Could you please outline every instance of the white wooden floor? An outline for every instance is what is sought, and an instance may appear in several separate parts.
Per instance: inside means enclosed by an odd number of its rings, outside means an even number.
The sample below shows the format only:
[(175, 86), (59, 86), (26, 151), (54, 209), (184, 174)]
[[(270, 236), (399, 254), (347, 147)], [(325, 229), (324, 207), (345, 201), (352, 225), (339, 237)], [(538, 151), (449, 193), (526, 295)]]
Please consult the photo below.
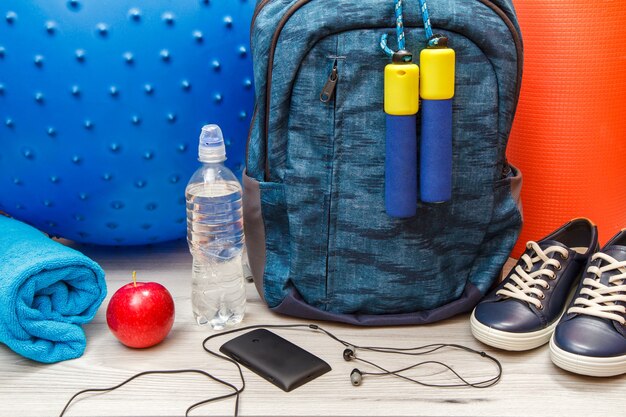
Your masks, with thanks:
[[(493, 353), (502, 361), (504, 372), (502, 381), (494, 387), (486, 389), (459, 388), (455, 389), (425, 388), (391, 377), (365, 379), (361, 387), (350, 386), (349, 374), (356, 364), (342, 361), (342, 346), (324, 336), (304, 331), (276, 331), (281, 335), (326, 360), (334, 368), (331, 372), (290, 393), (285, 393), (246, 370), (247, 388), (242, 395), (240, 412), (242, 416), (609, 416), (626, 416), (626, 381), (624, 377), (597, 379), (577, 376), (560, 370), (551, 364), (546, 346), (524, 353), (505, 353), (487, 347), (472, 339), (466, 315), (433, 325), (414, 327), (379, 328), (360, 328), (324, 323), (323, 327), (356, 344), (408, 346), (441, 342), (458, 343)], [(86, 327), (88, 346), (83, 358), (53, 365), (41, 365), (19, 357), (4, 346), (0, 346), (0, 417), (57, 416), (72, 393), (85, 388), (112, 386), (137, 372), (154, 369), (201, 368), (229, 381), (238, 382), (237, 373), (232, 365), (211, 357), (202, 350), (201, 342), (211, 331), (194, 325), (190, 309), (190, 261), (185, 242), (178, 242), (138, 249), (78, 247), (100, 263), (106, 271), (110, 297), (117, 289), (129, 281), (132, 270), (137, 270), (139, 280), (158, 281), (166, 286), (174, 296), (177, 310), (174, 328), (166, 341), (156, 347), (145, 350), (128, 349), (116, 341), (107, 328), (104, 314), (108, 299), (103, 305), (93, 323)], [(110, 394), (85, 396), (68, 411), (67, 416), (182, 416), (188, 405), (209, 397), (226, 393), (226, 389), (197, 376), (148, 376)], [(477, 362), (475, 356), (448, 352), (431, 357), (453, 364), (456, 370), (476, 380), (493, 373), (495, 369), (486, 362)], [(298, 323), (303, 321), (273, 315), (261, 303), (253, 285), (248, 284), (248, 309), (244, 324)], [(193, 416), (232, 416), (234, 400), (226, 400), (191, 412)], [(413, 374), (427, 381), (450, 382), (450, 377), (435, 367), (416, 370)], [(373, 357), (392, 368), (408, 364), (406, 358)], [(217, 348), (222, 340), (212, 345)]]

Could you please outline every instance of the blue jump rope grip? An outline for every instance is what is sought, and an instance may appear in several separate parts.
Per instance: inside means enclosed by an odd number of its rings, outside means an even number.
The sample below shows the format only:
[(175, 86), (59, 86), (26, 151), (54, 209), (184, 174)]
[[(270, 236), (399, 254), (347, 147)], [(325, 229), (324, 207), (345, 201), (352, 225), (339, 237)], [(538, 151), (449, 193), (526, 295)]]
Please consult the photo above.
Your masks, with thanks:
[(428, 203), (439, 203), (451, 200), (452, 192), (452, 99), (446, 100), (422, 100), (422, 122), (420, 150), (421, 154), (420, 173), (420, 185), (421, 201)]
[(416, 115), (400, 116), (386, 115), (386, 152), (385, 175), (385, 200), (387, 213), (390, 217), (401, 218), (408, 218), (416, 215), (417, 199), (417, 162)]

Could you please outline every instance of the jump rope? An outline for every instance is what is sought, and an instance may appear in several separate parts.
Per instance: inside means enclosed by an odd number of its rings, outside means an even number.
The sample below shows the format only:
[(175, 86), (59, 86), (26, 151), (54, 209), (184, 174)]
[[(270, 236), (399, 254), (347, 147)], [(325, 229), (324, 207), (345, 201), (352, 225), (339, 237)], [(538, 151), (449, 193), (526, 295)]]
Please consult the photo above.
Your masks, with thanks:
[[(360, 346), (341, 339), (330, 332), (315, 324), (294, 324), (290, 325), (254, 325), (215, 334), (205, 338), (202, 344), (204, 350), (211, 355), (234, 364), (238, 371), (241, 385), (237, 386), (202, 370), (196, 369), (164, 370), (156, 370), (140, 372), (113, 387), (105, 388), (90, 388), (78, 392), (69, 399), (58, 417), (63, 417), (70, 406), (79, 396), (88, 393), (99, 393), (110, 392), (120, 388), (138, 378), (149, 375), (196, 374), (202, 375), (213, 381), (230, 389), (231, 393), (213, 397), (196, 403), (188, 407), (185, 412), (185, 417), (193, 410), (201, 406), (217, 401), (235, 397), (234, 417), (239, 415), (240, 396), (245, 389), (246, 384), (242, 368), (239, 363), (229, 357), (209, 348), (206, 344), (213, 339), (237, 333), (255, 329), (305, 329), (324, 334), (344, 346), (343, 356), (344, 360), (360, 362), (376, 368), (378, 372), (370, 372), (362, 371), (356, 368), (350, 373), (350, 380), (353, 386), (361, 385), (365, 376), (393, 376), (421, 386), (443, 388), (469, 387), (474, 388), (487, 388), (496, 384), (502, 378), (502, 366), (498, 359), (486, 353), (458, 344), (431, 344), (423, 346), (404, 348), (365, 346)], [(497, 368), (496, 375), (478, 382), (470, 382), (450, 366), (440, 361), (428, 360), (420, 362), (395, 370), (389, 370), (371, 361), (357, 356), (357, 351), (363, 351), (412, 356), (420, 356), (436, 352), (443, 349), (450, 349), (459, 350), (477, 355), (492, 362)], [(457, 382), (446, 384), (431, 383), (406, 376), (401, 373), (429, 364), (440, 366), (453, 375)]]
[[(418, 176), (419, 182), (420, 200), (425, 203), (442, 203), (452, 200), (452, 123), (453, 111), (452, 102), (455, 92), (455, 51), (448, 47), (448, 37), (433, 32), (426, 0), (419, 0), (427, 46), (420, 51), (420, 67), (413, 62), (413, 54), (406, 49), (402, 0), (395, 0), (396, 35), (398, 51), (393, 51), (388, 45), (388, 35), (383, 33), (379, 46), (392, 61), (384, 69), (384, 108), (386, 115), (385, 203), (387, 215), (394, 218), (409, 218), (417, 215), (418, 189)], [(421, 98), (421, 138), (419, 142), (420, 161), (418, 162), (417, 116)]]

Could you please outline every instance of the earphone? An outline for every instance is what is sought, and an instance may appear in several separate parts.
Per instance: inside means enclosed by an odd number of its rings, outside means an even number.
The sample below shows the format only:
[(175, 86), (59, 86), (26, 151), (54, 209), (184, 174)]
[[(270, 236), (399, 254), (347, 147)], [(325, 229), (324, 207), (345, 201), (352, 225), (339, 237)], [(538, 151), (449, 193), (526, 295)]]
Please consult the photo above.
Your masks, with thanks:
[(361, 385), (362, 381), (362, 373), (359, 369), (355, 368), (356, 369), (353, 369), (350, 375), (350, 378), (352, 385), (357, 386)]
[[(60, 413), (59, 417), (63, 417), (71, 404), (79, 396), (88, 392), (109, 392), (115, 390), (140, 377), (153, 374), (168, 374), (191, 373), (201, 374), (233, 391), (227, 394), (210, 398), (196, 403), (188, 407), (185, 413), (187, 417), (192, 410), (203, 405), (220, 400), (235, 397), (234, 417), (238, 417), (240, 395), (245, 389), (245, 379), (240, 364), (234, 360), (207, 347), (207, 343), (214, 338), (221, 337), (231, 334), (260, 328), (271, 329), (308, 329), (322, 333), (341, 344), (345, 347), (342, 356), (345, 361), (358, 361), (378, 369), (381, 372), (367, 372), (354, 368), (350, 374), (350, 381), (353, 386), (360, 386), (365, 376), (394, 376), (423, 386), (436, 387), (462, 387), (485, 388), (495, 385), (502, 377), (502, 366), (496, 358), (484, 352), (475, 350), (462, 345), (452, 344), (434, 344), (409, 348), (379, 347), (373, 347), (353, 345), (315, 324), (294, 324), (290, 325), (253, 325), (214, 334), (204, 339), (202, 346), (206, 352), (218, 358), (232, 363), (237, 367), (241, 382), (240, 388), (231, 383), (216, 377), (205, 371), (193, 369), (154, 371), (146, 371), (136, 374), (115, 386), (108, 388), (91, 388), (80, 391), (73, 395)], [(465, 379), (448, 365), (439, 361), (427, 361), (419, 362), (397, 370), (390, 371), (368, 360), (357, 356), (357, 350), (411, 356), (419, 356), (435, 352), (445, 348), (457, 349), (476, 354), (491, 361), (497, 366), (497, 375), (479, 382), (472, 383)], [(401, 373), (428, 364), (434, 364), (442, 366), (452, 373), (461, 382), (457, 384), (432, 384), (402, 375)]]

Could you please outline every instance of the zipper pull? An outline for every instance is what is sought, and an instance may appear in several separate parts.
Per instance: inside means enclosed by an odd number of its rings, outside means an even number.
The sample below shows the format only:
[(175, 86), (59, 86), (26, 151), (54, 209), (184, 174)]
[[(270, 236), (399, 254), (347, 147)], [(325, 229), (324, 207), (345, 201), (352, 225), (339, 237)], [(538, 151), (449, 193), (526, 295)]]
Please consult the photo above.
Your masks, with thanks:
[(334, 94), (338, 80), (338, 76), (337, 61), (335, 61), (331, 74), (330, 74), (326, 83), (320, 95), (321, 102), (326, 103), (330, 102), (334, 95)]
[(511, 174), (512, 170), (510, 165), (507, 159), (505, 158), (501, 174), (501, 178), (504, 179), (508, 177)]

